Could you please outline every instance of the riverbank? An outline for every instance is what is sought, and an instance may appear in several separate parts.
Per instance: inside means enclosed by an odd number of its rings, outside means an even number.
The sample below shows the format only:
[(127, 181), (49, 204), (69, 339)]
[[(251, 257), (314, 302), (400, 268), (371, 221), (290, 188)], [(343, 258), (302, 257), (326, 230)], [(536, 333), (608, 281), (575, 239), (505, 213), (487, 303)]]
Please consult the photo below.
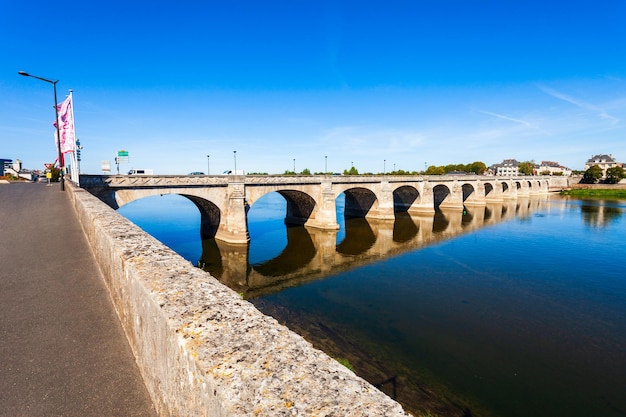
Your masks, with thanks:
[(583, 197), (602, 198), (615, 198), (626, 199), (626, 183), (620, 183), (618, 184), (577, 184), (570, 189), (561, 191), (560, 194), (566, 196), (578, 197), (585, 198)]
[(346, 334), (347, 329), (334, 327), (331, 323), (324, 323), (323, 317), (306, 316), (297, 311), (267, 300), (252, 299), (251, 302), (263, 313), (273, 317), (281, 323), (302, 336), (314, 346), (340, 362), (402, 405), (404, 409), (417, 417), (451, 417), (490, 416), (487, 412), (475, 404), (469, 404), (467, 400), (451, 392), (440, 382), (425, 372), (417, 379), (406, 376), (412, 373), (405, 370), (402, 363), (393, 363), (389, 358), (378, 360), (377, 347), (366, 340), (354, 341), (360, 339), (354, 334)]

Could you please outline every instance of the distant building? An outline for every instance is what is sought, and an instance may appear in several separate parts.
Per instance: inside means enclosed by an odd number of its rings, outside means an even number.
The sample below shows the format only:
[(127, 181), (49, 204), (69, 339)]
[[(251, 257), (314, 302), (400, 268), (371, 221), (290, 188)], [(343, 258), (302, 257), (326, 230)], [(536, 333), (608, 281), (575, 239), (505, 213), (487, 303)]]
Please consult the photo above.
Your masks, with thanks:
[(5, 174), (5, 170), (7, 167), (11, 167), (12, 160), (10, 159), (4, 159), (0, 158), (0, 176), (4, 176)]
[(549, 172), (550, 173), (546, 175), (552, 175), (571, 176), (572, 174), (571, 169), (561, 165), (557, 162), (549, 161), (542, 161), (540, 165), (538, 166), (537, 171), (540, 175), (545, 175)]
[(492, 165), (489, 168), (495, 176), (515, 176), (519, 175), (519, 162), (514, 159), (506, 159), (501, 163)]
[(14, 176), (14, 177), (18, 177), (33, 181), (37, 179), (38, 175), (36, 172), (29, 170), (23, 169), (22, 165), (22, 161), (18, 159), (14, 162), (11, 163), (11, 160), (3, 160), (3, 174), (10, 174)]
[(585, 170), (586, 170), (595, 165), (599, 166), (603, 172), (603, 179), (606, 175), (607, 169), (618, 166), (623, 167), (624, 163), (619, 163), (613, 158), (612, 153), (608, 155), (604, 154), (593, 155), (588, 161), (587, 159), (585, 166)]

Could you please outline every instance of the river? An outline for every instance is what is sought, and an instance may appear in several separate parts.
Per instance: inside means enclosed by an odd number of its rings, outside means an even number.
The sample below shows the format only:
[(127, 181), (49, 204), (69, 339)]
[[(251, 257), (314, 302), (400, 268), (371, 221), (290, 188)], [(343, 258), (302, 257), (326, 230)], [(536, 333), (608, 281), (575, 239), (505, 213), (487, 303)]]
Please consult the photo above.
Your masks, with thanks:
[(212, 240), (200, 241), (198, 210), (191, 202), (180, 196), (149, 197), (124, 206), (118, 211), (194, 264), (203, 267), (266, 313), (277, 318), (333, 357), (349, 363), (352, 368), (415, 413), (434, 416), (626, 416), (626, 221), (626, 201), (579, 200), (555, 195), (417, 217), (399, 214), (396, 221), (344, 220), (342, 200), (338, 198), (338, 233), (284, 226), (285, 201), (275, 192), (255, 202), (248, 214), (251, 241), (248, 248), (234, 247)]

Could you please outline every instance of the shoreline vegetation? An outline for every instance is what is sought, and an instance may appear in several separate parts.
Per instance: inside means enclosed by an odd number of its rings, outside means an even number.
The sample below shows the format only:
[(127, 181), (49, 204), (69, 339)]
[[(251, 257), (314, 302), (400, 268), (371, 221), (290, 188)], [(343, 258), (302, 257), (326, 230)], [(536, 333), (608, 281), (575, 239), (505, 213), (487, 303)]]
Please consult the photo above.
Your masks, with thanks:
[(626, 199), (626, 187), (590, 187), (578, 188), (579, 187), (561, 191), (559, 195), (581, 198), (611, 198)]

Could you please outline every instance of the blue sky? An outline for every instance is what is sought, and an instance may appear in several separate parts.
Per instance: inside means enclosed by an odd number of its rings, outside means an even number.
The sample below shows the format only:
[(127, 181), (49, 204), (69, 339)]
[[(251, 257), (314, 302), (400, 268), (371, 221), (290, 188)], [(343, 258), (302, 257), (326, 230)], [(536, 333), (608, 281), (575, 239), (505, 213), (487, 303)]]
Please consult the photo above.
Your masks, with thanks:
[(131, 163), (120, 165), (123, 172), (131, 168), (152, 168), (156, 174), (179, 174), (210, 169), (213, 175), (233, 168), (236, 150), (237, 168), (252, 172), (281, 173), (292, 168), (323, 172), (326, 160), (330, 171), (340, 172), (353, 165), (361, 172), (380, 172), (393, 169), (420, 170), (425, 166), (482, 161), (489, 165), (506, 159), (557, 161), (574, 169), (583, 169), (585, 160), (597, 153), (611, 153), (620, 161), (626, 161), (626, 2), (622, 0), (572, 1), (479, 1), (437, 0), (391, 1), (178, 1), (42, 1), (0, 0), (0, 95), (0, 158), (21, 159), (26, 168), (38, 169), (57, 156), (53, 138), (52, 84), (17, 75), (18, 70), (58, 81), (59, 103), (72, 88), (77, 135), (83, 146), (82, 172), (98, 174), (103, 160), (113, 161), (118, 149), (128, 150)]

